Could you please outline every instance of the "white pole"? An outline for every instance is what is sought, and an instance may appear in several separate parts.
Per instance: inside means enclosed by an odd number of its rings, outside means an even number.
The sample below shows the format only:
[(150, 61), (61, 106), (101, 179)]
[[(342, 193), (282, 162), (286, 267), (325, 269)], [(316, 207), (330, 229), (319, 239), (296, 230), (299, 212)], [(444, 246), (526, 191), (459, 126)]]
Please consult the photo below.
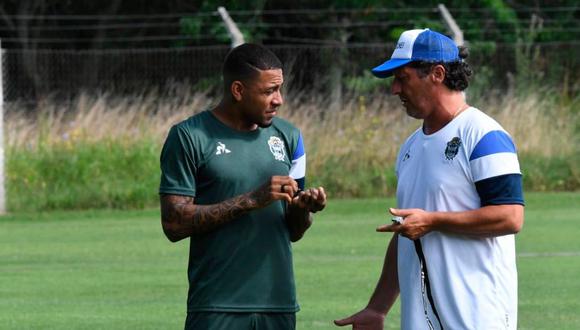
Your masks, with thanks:
[(5, 181), (4, 158), (4, 121), (3, 117), (4, 113), (3, 85), (3, 50), (0, 39), (0, 215), (5, 214), (6, 212), (6, 198)]
[(463, 46), (464, 43), (463, 34), (462, 30), (459, 27), (453, 17), (447, 9), (445, 5), (444, 4), (440, 4), (439, 3), (438, 8), (446, 24), (451, 31), (453, 35), (453, 39), (455, 42), (457, 46)]
[(218, 11), (230, 35), (232, 42), (231, 47), (234, 48), (240, 45), (245, 43), (243, 34), (241, 33), (236, 24), (231, 18), (229, 14), (225, 8), (220, 6), (218, 7)]

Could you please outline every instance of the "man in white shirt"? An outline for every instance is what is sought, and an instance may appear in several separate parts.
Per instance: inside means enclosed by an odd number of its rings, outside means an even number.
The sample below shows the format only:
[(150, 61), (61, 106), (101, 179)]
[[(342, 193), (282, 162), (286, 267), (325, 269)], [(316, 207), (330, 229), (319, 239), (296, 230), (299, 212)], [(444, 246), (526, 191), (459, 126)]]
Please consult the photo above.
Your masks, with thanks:
[(382, 274), (367, 307), (347, 318), (335, 321), (336, 325), (352, 325), (354, 329), (383, 329), (384, 318), (400, 293), (401, 299), (401, 329), (517, 329), (517, 277), (514, 235), (521, 230), (524, 219), (522, 180), (515, 146), (509, 134), (492, 118), (466, 103), (463, 91), (467, 88), (472, 71), (464, 60), (467, 56), (466, 48), (458, 49), (451, 39), (439, 33), (426, 29), (404, 31), (391, 58), (371, 71), (379, 78), (394, 76), (391, 88), (393, 93), (399, 97), (408, 115), (423, 120), (422, 126), (410, 136), (402, 146), (396, 164), (398, 209), (389, 209), (399, 222), (378, 227), (378, 231), (394, 233), (386, 253)]

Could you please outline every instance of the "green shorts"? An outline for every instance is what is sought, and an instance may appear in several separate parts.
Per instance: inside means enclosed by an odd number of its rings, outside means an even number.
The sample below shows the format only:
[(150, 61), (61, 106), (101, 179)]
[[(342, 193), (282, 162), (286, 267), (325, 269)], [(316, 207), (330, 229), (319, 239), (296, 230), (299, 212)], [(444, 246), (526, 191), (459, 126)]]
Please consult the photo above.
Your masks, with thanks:
[(211, 312), (191, 312), (187, 314), (185, 326), (185, 330), (196, 330), (200, 329), (207, 330), (222, 330), (226, 329), (247, 330), (294, 330), (296, 327), (296, 320), (295, 313), (233, 313)]

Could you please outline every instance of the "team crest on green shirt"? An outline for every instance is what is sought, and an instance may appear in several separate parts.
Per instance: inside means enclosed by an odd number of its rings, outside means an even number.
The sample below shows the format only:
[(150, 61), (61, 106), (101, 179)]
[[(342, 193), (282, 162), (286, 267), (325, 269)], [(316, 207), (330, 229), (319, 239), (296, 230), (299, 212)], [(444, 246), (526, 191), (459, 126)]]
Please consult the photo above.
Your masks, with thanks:
[(458, 137), (454, 137), (448, 142), (445, 151), (445, 155), (447, 160), (451, 160), (457, 155), (459, 148), (460, 147), (462, 143), (460, 138)]
[(275, 136), (271, 136), (268, 141), (269, 148), (275, 159), (279, 161), (284, 161), (285, 159), (285, 147), (284, 143), (280, 138)]

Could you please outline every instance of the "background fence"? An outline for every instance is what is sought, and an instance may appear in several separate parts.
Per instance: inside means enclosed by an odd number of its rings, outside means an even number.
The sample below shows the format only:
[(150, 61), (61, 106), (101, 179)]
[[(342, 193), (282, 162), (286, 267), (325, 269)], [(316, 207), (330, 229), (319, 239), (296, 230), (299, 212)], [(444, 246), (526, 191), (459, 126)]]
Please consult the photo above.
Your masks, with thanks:
[[(34, 104), (48, 98), (65, 101), (72, 99), (82, 93), (103, 93), (125, 97), (151, 90), (158, 90), (162, 96), (175, 97), (172, 85), (184, 84), (197, 91), (216, 90), (220, 83), (221, 64), (230, 47), (216, 46), (164, 49), (74, 50), (31, 50), (5, 49), (2, 66), (4, 81), (4, 98), (7, 103), (19, 102)], [(369, 44), (347, 45), (278, 45), (268, 46), (284, 61), (287, 90), (311, 93), (331, 93), (328, 95), (350, 91), (363, 93), (376, 90), (378, 83), (369, 75), (369, 69), (389, 57), (392, 52), (392, 45)], [(488, 88), (509, 86), (518, 75), (528, 83), (534, 82), (540, 86), (550, 86), (573, 93), (577, 93), (580, 79), (580, 42), (560, 42), (559, 43), (519, 44), (476, 43), (469, 45), (471, 54), (468, 60), (475, 69), (477, 80)]]

